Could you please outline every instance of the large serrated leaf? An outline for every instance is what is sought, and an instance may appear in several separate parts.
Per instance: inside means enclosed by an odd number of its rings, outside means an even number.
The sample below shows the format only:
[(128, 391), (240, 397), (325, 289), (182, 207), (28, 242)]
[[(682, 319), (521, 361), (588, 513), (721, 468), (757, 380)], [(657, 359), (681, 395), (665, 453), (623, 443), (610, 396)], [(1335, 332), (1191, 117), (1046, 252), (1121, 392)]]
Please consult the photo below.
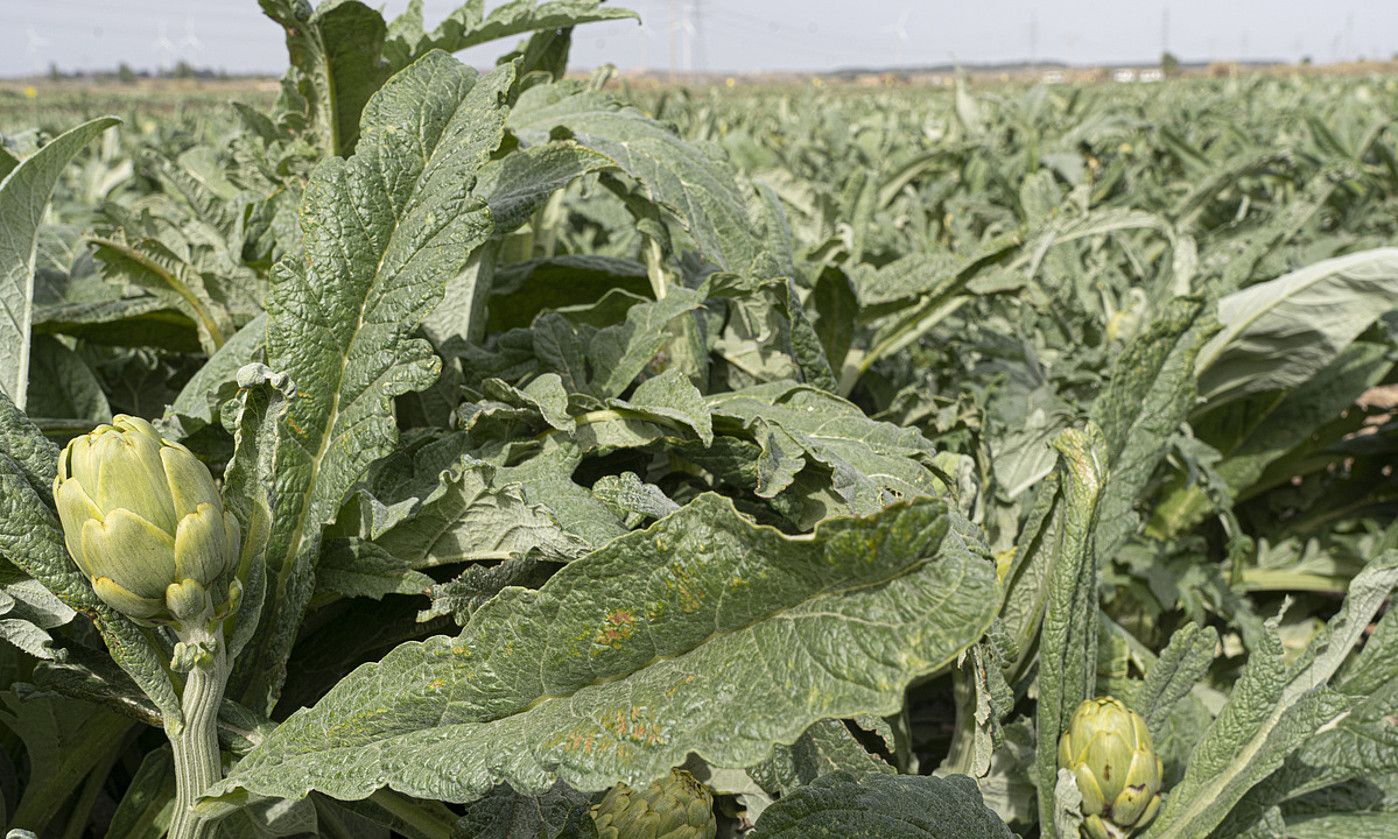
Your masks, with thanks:
[[(1097, 600), (1097, 576), (1093, 542), (1098, 504), (1106, 472), (1106, 443), (1096, 426), (1089, 425), (1086, 432), (1068, 428), (1053, 442), (1061, 455), (1061, 495), (1056, 506), (1053, 553), (1047, 573), (1047, 595), (1040, 636), (1037, 720), (1037, 749), (1034, 771), (1039, 791), (1054, 789), (1057, 779), (1057, 742), (1078, 704), (1094, 695), (1096, 682)], [(1060, 836), (1054, 824), (1055, 803), (1052, 795), (1039, 795), (1040, 825), (1046, 837)]]
[(566, 28), (585, 23), (638, 17), (634, 12), (620, 8), (603, 6), (600, 0), (556, 0), (540, 3), (535, 0), (512, 0), (499, 5), (486, 16), (484, 0), (470, 0), (453, 12), (423, 41), (414, 45), (415, 50), (434, 48), (454, 52), (494, 40), (540, 30)]
[(1371, 561), (1353, 581), (1344, 605), (1296, 665), (1288, 668), (1283, 658), (1281, 641), (1276, 633), (1277, 620), (1269, 621), (1261, 640), (1265, 647), (1250, 652), (1248, 663), (1219, 716), (1193, 750), (1183, 779), (1173, 790), (1160, 815), (1143, 836), (1153, 839), (1205, 836), (1225, 819), (1246, 793), (1282, 766), (1288, 755), (1320, 733), (1330, 730), (1350, 713), (1355, 698), (1326, 686), (1398, 583), (1398, 552), (1390, 551)]
[(568, 392), (584, 393), (603, 399), (620, 395), (645, 368), (665, 344), (667, 324), (702, 306), (703, 298), (699, 292), (683, 288), (674, 290), (662, 300), (636, 302), (625, 310), (625, 319), (599, 329), (588, 323), (572, 324), (559, 313), (547, 313), (535, 322), (533, 333), (534, 351), (544, 368), (557, 373)]
[(591, 798), (560, 783), (538, 796), (524, 796), (502, 784), (485, 797), (473, 803), (457, 824), (453, 836), (477, 839), (591, 839), (597, 835), (589, 810)]
[(741, 423), (764, 449), (757, 495), (767, 497), (780, 493), (809, 461), (829, 469), (831, 488), (846, 505), (849, 513), (864, 514), (874, 512), (897, 498), (944, 494), (948, 491), (944, 479), (931, 467), (939, 454), (919, 431), (869, 419), (861, 409), (846, 400), (814, 387), (784, 381), (711, 396), (707, 402), (716, 422)]
[(995, 606), (993, 564), (949, 534), (945, 502), (927, 499), (866, 518), (827, 521), (809, 537), (789, 537), (743, 518), (725, 498), (706, 494), (647, 530), (628, 534), (567, 566), (537, 590), (509, 588), (475, 612), (460, 635), (407, 643), (343, 680), (316, 707), (295, 713), (235, 769), (216, 794), (240, 790), (296, 798), (315, 788), (335, 797), (358, 799), (385, 785), (419, 797), (464, 801), (479, 797), (502, 780), (522, 791), (544, 791), (558, 778), (583, 791), (651, 781), (693, 752), (718, 765), (745, 766), (765, 758), (777, 743), (792, 743), (815, 720), (898, 710), (908, 681), (946, 666), (985, 631)]
[(486, 197), (497, 224), (496, 237), (503, 237), (528, 221), (530, 215), (552, 194), (583, 175), (612, 165), (612, 161), (604, 155), (574, 143), (561, 142), (525, 148), (498, 160), (483, 171), (477, 192)]
[(173, 251), (166, 243), (154, 238), (131, 238), (121, 231), (113, 231), (105, 236), (89, 237), (95, 256), (103, 265), (105, 275), (115, 283), (125, 283), (145, 290), (169, 307), (182, 313), (197, 325), (202, 349), (213, 355), (233, 333), (231, 313), (226, 308), (215, 301), (203, 275), (195, 266)]
[[(1259, 824), (1280, 807), (1285, 816), (1288, 836), (1387, 836), (1388, 824), (1398, 819), (1398, 801), (1380, 790), (1398, 781), (1398, 733), (1390, 719), (1396, 693), (1392, 684), (1371, 696), (1357, 697), (1358, 705), (1336, 724), (1310, 738), (1286, 759), (1282, 767), (1249, 791), (1214, 832), (1215, 836), (1245, 835), (1246, 826)], [(1352, 829), (1328, 834), (1318, 832), (1326, 825), (1361, 824), (1367, 821), (1372, 834)]]
[(522, 93), (510, 120), (510, 128), (529, 144), (545, 143), (556, 129), (566, 129), (580, 145), (606, 155), (618, 169), (641, 183), (650, 201), (675, 213), (694, 239), (702, 256), (725, 270), (764, 277), (781, 275), (780, 265), (765, 246), (761, 227), (754, 223), (729, 162), (708, 145), (689, 142), (636, 109), (623, 106), (601, 91), (580, 91), (564, 85), (537, 86)]
[(471, 0), (453, 11), (430, 35), (424, 32), (421, 2), (410, 4), (408, 10), (388, 25), (378, 11), (356, 0), (320, 3), (316, 9), (303, 0), (259, 0), (265, 15), (283, 27), (291, 69), (283, 84), (296, 92), (301, 115), (324, 155), (347, 156), (354, 151), (361, 134), (361, 116), (369, 100), (388, 78), (433, 50), (455, 52), (493, 40), (536, 31), (570, 27), (584, 23), (637, 17), (629, 10), (600, 6), (600, 0), (555, 0), (541, 4), (534, 0), (512, 0), (486, 14), (484, 0)]
[(357, 0), (327, 4), (313, 12), (309, 3), (292, 0), (259, 0), (264, 13), (286, 30), (286, 44), (292, 69), (289, 74), (306, 105), (306, 118), (322, 152), (329, 156), (351, 154), (359, 138), (361, 114), (372, 94), (378, 90), (388, 76), (388, 68), (379, 60), (387, 32), (380, 14)]
[(1113, 366), (1107, 384), (1092, 405), (1091, 413), (1102, 429), (1106, 442), (1111, 473), (1103, 490), (1097, 545), (1101, 557), (1109, 561), (1139, 523), (1134, 505), (1166, 451), (1169, 440), (1187, 416), (1194, 400), (1194, 361), (1203, 343), (1218, 329), (1216, 322), (1205, 314), (1204, 301), (1193, 298), (1175, 298), (1144, 331), (1129, 342)]
[(858, 836), (885, 839), (1010, 839), (1014, 835), (984, 803), (975, 781), (965, 775), (935, 776), (855, 775), (845, 771), (825, 776), (783, 798), (765, 810), (751, 835), (755, 839), (834, 839)]
[(1131, 705), (1146, 721), (1151, 732), (1161, 732), (1167, 723), (1174, 705), (1186, 696), (1194, 686), (1202, 680), (1213, 661), (1218, 640), (1217, 631), (1211, 627), (1201, 627), (1191, 622), (1175, 632), (1158, 659), (1150, 668), (1143, 683), (1132, 698)]
[(51, 195), (64, 168), (84, 146), (103, 131), (119, 122), (115, 117), (102, 117), (83, 124), (61, 135), (9, 171), (0, 181), (0, 313), (0, 391), (21, 408), (25, 405), (29, 361), (30, 337), (34, 305), (34, 274), (38, 229)]
[(879, 757), (868, 753), (842, 720), (822, 720), (813, 725), (791, 746), (778, 746), (771, 757), (748, 769), (750, 776), (769, 792), (785, 796), (822, 776), (845, 770), (854, 774), (878, 773), (895, 774), (896, 770)]
[[(56, 656), (50, 631), (66, 624), (75, 616), (75, 612), (35, 580), (20, 579), (12, 582), (6, 580), (0, 586), (0, 639), (4, 639), (35, 658), (53, 660)], [(0, 581), (12, 572), (0, 566)]]
[(0, 395), (0, 451), (13, 460), (28, 485), (46, 505), (53, 506), (52, 488), (57, 472), (58, 448), (47, 439), (31, 419), (9, 399)]
[(393, 396), (428, 387), (436, 380), (439, 364), (427, 343), (411, 333), (441, 296), (444, 284), (492, 232), (488, 208), (469, 191), (480, 167), (499, 144), (503, 129), (503, 94), (512, 81), (512, 69), (507, 66), (481, 78), (449, 56), (434, 51), (389, 81), (366, 106), (358, 151), (349, 160), (327, 159), (316, 168), (307, 187), (302, 208), (304, 258), (283, 260), (274, 270), (268, 304), (268, 365), (291, 378), (297, 388), (276, 455), (273, 528), (268, 553), (268, 598), (260, 633), (244, 662), (254, 706), (270, 706), (279, 691), (289, 650), (311, 592), (322, 527), (333, 520), (346, 494), (372, 462), (390, 452), (397, 436), (392, 407)]
[(1393, 308), (1398, 297), (1398, 249), (1382, 248), (1322, 261), (1270, 281), (1249, 287), (1219, 300), (1219, 319), (1224, 329), (1201, 350), (1196, 362), (1199, 379), (1199, 394), (1211, 407), (1251, 394), (1296, 387), (1328, 364), (1378, 317)]
[(374, 543), (415, 569), (473, 561), (506, 560), (532, 552), (555, 558), (571, 557), (583, 551), (583, 543), (563, 531), (546, 507), (525, 503), (518, 487), (495, 485), (490, 467), (465, 457), (442, 472), (440, 481), (411, 517), (374, 537)]
[[(1393, 366), (1386, 345), (1357, 341), (1344, 348), (1314, 376), (1295, 387), (1233, 400), (1191, 422), (1196, 436), (1224, 455), (1215, 470), (1238, 502), (1307, 470), (1286, 467), (1317, 453), (1322, 455), (1338, 436), (1358, 428), (1362, 417), (1355, 416), (1350, 427), (1334, 432), (1325, 428), (1348, 415), (1350, 408), (1365, 391), (1381, 382)], [(1212, 502), (1200, 484), (1177, 485), (1156, 504), (1152, 526), (1162, 533), (1178, 533), (1198, 523), (1212, 508)]]

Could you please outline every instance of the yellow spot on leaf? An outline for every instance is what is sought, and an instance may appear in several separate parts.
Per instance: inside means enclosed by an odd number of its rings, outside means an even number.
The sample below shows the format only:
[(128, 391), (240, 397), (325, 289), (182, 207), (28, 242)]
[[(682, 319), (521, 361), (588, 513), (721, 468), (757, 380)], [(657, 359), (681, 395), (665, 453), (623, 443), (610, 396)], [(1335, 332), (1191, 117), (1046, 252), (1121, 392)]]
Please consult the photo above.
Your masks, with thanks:
[(593, 643), (599, 646), (592, 651), (594, 655), (600, 654), (603, 648), (608, 648), (614, 650), (620, 650), (623, 644), (634, 632), (636, 624), (636, 619), (632, 610), (622, 609), (615, 609), (607, 614), (602, 625), (592, 639)]

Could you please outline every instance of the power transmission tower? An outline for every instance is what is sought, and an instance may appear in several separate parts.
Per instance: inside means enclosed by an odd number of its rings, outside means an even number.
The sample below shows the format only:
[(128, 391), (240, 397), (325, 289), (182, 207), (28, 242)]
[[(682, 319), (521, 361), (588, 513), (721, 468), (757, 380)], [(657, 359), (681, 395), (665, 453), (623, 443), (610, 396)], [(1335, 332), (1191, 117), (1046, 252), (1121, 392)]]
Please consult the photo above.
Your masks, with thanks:
[(1162, 56), (1169, 51), (1170, 10), (1168, 6), (1162, 7), (1161, 34), (1161, 52)]

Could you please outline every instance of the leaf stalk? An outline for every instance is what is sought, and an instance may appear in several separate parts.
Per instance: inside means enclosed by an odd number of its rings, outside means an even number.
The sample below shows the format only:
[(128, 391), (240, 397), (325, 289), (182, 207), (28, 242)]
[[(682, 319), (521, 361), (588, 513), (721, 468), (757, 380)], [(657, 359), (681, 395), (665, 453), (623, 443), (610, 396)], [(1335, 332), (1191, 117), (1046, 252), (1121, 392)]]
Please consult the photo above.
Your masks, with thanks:
[(166, 720), (166, 731), (172, 745), (176, 778), (176, 806), (169, 832), (170, 839), (206, 839), (213, 834), (214, 821), (196, 814), (194, 806), (202, 794), (223, 776), (217, 732), (217, 717), (231, 669), (221, 623), (210, 620), (179, 632), (181, 643), (188, 649), (202, 649), (205, 655), (189, 669), (181, 701), (184, 721)]

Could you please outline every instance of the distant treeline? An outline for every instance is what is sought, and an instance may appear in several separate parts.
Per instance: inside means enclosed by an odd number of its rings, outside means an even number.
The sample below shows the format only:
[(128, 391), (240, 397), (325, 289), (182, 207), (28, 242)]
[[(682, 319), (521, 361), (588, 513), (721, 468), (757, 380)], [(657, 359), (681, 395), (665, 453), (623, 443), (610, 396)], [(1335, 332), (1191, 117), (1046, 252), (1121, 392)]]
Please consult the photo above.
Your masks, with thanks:
[(75, 80), (96, 80), (132, 84), (144, 79), (178, 79), (225, 80), (250, 77), (257, 74), (244, 74), (230, 73), (222, 68), (196, 67), (182, 60), (169, 67), (164, 67), (153, 70), (145, 69), (135, 69), (123, 61), (115, 69), (105, 70), (64, 70), (54, 63), (50, 63), (46, 76), (50, 81)]

